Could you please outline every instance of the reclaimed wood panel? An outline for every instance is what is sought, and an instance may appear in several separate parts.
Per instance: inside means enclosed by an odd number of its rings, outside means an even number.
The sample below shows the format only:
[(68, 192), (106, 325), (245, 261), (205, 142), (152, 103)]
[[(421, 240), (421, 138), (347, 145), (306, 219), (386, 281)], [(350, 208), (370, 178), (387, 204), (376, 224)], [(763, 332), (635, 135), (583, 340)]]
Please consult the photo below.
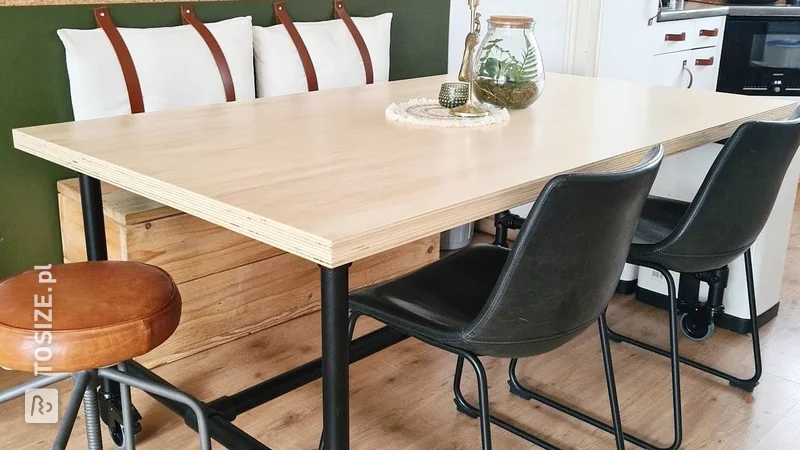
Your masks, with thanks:
[[(182, 296), (192, 301), (185, 301), (181, 323), (176, 332), (166, 343), (138, 359), (150, 367), (159, 366), (314, 312), (320, 309), (320, 297), (319, 266), (290, 254), (285, 254), (178, 285)], [(354, 263), (350, 271), (350, 287), (354, 289), (392, 278), (430, 263), (439, 258), (439, 237), (435, 235)]]
[[(107, 183), (101, 183), (101, 189), (103, 196), (104, 215), (123, 225), (132, 225), (183, 213), (179, 211), (160, 204), (154, 201), (134, 194)], [(57, 189), (60, 194), (80, 205), (81, 198), (78, 178), (57, 181)]]
[(168, 271), (178, 283), (197, 279), (215, 273), (277, 256), (286, 252), (230, 231), (189, 215), (182, 214), (163, 219), (131, 226), (126, 229), (128, 259), (156, 265)]
[[(59, 214), (61, 227), (61, 234), (63, 254), (64, 258), (74, 262), (86, 261), (86, 247), (82, 213), (80, 204), (59, 194), (58, 199)], [(125, 228), (107, 216), (105, 216), (105, 230), (109, 259), (116, 260), (128, 260), (123, 243), (125, 239)]]
[[(162, 267), (179, 283), (185, 282), (282, 254), (282, 250), (264, 244), (197, 218), (177, 211), (118, 188), (102, 183), (104, 195), (103, 199), (110, 258), (142, 262)], [(62, 217), (62, 240), (64, 244), (64, 256), (74, 262), (85, 261), (85, 246), (79, 193), (77, 189), (77, 179), (59, 181), (59, 203), (64, 213)], [(67, 217), (71, 222), (65, 226), (64, 221)]]
[[(153, 367), (177, 360), (319, 310), (319, 268), (316, 264), (192, 216), (175, 211), (131, 193), (103, 183), (106, 232), (110, 259), (144, 262), (164, 268), (175, 279), (183, 297), (183, 310), (181, 326), (167, 343), (143, 357), (142, 361)], [(356, 288), (394, 277), (432, 262), (439, 258), (439, 236), (435, 235), (359, 261), (350, 272), (350, 286)], [(86, 261), (84, 230), (77, 180), (65, 180), (59, 184), (59, 202), (65, 263)]]

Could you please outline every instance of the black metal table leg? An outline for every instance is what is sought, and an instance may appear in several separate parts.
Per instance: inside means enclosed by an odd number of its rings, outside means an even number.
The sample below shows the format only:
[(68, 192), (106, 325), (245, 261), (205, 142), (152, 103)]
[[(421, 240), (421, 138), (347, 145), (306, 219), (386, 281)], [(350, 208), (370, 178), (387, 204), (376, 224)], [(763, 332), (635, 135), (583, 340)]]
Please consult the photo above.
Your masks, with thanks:
[[(99, 180), (80, 173), (79, 182), (84, 230), (87, 254), (87, 261), (101, 261), (108, 260), (108, 255), (105, 232), (101, 185)], [(101, 416), (111, 431), (115, 443), (119, 444), (122, 437), (118, 432), (122, 423), (121, 406), (121, 390), (118, 382), (103, 379), (100, 388), (100, 394), (99, 399)], [(137, 419), (136, 424), (137, 430), (141, 429), (138, 421), (141, 417), (134, 407), (133, 415)]]
[(496, 214), (494, 219), (495, 227), (495, 238), (492, 245), (508, 248), (509, 247), (508, 238), (508, 227), (502, 223), (502, 218), (503, 214), (508, 213), (508, 211)]
[(108, 256), (104, 226), (104, 221), (101, 186), (98, 180), (82, 174), (79, 177), (82, 211), (84, 226), (87, 257), (88, 261), (98, 261), (107, 260)]
[(323, 390), (323, 420), (324, 438), (323, 447), (327, 450), (349, 450), (349, 337), (348, 324), (349, 264), (332, 269), (321, 267), (321, 281), (322, 299), (321, 303), (322, 319), (322, 358)]
[[(101, 261), (108, 260), (108, 255), (105, 235), (101, 185), (99, 180), (90, 177), (86, 175), (79, 174), (79, 184), (81, 196), (81, 201), (87, 257), (88, 261)], [(118, 384), (103, 379), (103, 390), (105, 394), (120, 396), (120, 389)]]

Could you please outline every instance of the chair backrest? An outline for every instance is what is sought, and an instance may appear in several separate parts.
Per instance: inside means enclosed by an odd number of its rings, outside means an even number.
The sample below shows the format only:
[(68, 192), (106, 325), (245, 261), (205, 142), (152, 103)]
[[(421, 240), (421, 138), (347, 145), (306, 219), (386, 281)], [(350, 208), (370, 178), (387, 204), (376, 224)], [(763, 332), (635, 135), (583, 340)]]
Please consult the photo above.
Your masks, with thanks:
[(517, 357), (530, 356), (551, 350), (576, 336), (599, 317), (610, 301), (622, 271), (638, 220), (663, 158), (663, 149), (658, 146), (651, 149), (637, 166), (627, 171), (608, 173), (569, 174), (556, 177), (548, 183), (540, 195), (521, 230), (504, 268), (487, 304), (463, 336), (483, 355)]
[(711, 167), (697, 194), (674, 231), (662, 241), (658, 249), (660, 253), (691, 259), (692, 267), (686, 271), (699, 271), (712, 270), (728, 264), (745, 252), (754, 242), (764, 227), (770, 215), (787, 171), (800, 145), (800, 118), (781, 122), (751, 122), (741, 125), (725, 145)]

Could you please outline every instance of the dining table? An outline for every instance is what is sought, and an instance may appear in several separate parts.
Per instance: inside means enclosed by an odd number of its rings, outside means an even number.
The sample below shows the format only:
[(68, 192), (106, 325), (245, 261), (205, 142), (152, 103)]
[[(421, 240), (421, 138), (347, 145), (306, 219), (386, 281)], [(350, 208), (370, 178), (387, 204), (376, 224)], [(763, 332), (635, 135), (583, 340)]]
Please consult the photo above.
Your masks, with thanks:
[(440, 85), (453, 77), (438, 76), (277, 97), (15, 129), (12, 136), (17, 149), (79, 172), (89, 260), (106, 260), (100, 181), (105, 182), (314, 262), (320, 266), (321, 298), (322, 381), (324, 449), (343, 450), (351, 447), (349, 401), (348, 267), (355, 261), (533, 201), (548, 181), (557, 175), (574, 172), (618, 171), (631, 167), (654, 145), (663, 144), (667, 156), (728, 138), (743, 122), (789, 118), (797, 105), (790, 101), (630, 83), (612, 80), (548, 73), (543, 95), (528, 109), (510, 111), (510, 121), (489, 126), (436, 128), (390, 121), (384, 113), (390, 104), (418, 98), (436, 98)]

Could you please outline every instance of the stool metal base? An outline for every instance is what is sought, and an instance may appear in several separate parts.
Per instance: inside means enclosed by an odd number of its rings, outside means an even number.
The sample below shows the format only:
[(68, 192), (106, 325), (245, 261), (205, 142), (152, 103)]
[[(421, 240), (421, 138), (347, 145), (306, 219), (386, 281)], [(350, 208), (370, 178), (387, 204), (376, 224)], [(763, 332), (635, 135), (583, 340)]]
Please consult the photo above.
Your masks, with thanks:
[[(230, 450), (269, 450), (269, 448), (231, 423), (237, 416), (273, 400), (321, 378), (322, 374), (322, 359), (317, 359), (268, 380), (229, 396), (224, 396), (208, 403), (199, 402), (207, 414), (210, 437)], [(407, 339), (407, 336), (388, 327), (384, 327), (361, 337), (353, 341), (349, 354), (351, 364)], [(153, 398), (183, 418), (188, 427), (197, 430), (193, 411), (182, 404), (154, 395)], [(134, 361), (126, 363), (128, 373), (163, 386), (172, 387), (168, 382)]]
[(150, 394), (184, 405), (193, 411), (202, 450), (212, 450), (205, 411), (196, 399), (172, 387), (137, 378), (126, 373), (126, 364), (121, 364), (120, 369), (108, 368), (59, 375), (50, 377), (42, 376), (0, 393), (0, 404), (25, 395), (26, 390), (46, 387), (74, 376), (74, 386), (60, 425), (52, 449), (57, 450), (65, 450), (70, 439), (81, 405), (83, 405), (87, 436), (87, 449), (92, 450), (103, 450), (97, 394), (97, 381), (103, 379), (112, 381), (120, 384), (123, 403), (123, 415), (125, 435), (124, 450), (135, 450), (134, 426), (130, 393), (130, 387), (134, 387)]

